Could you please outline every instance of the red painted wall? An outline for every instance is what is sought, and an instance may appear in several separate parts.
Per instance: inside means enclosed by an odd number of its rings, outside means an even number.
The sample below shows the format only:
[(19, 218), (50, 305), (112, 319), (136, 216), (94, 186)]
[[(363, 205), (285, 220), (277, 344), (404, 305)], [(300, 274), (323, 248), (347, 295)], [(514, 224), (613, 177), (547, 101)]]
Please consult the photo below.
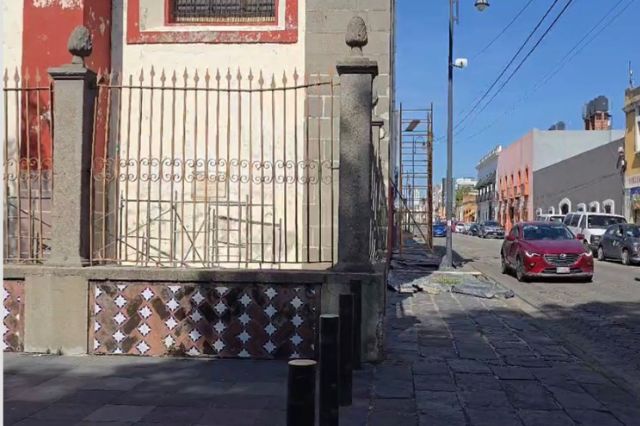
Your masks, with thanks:
[[(71, 62), (71, 55), (67, 49), (68, 36), (77, 25), (85, 25), (91, 31), (93, 39), (93, 52), (86, 62), (87, 66), (97, 72), (100, 69), (105, 70), (110, 68), (111, 34), (111, 0), (52, 0), (48, 2), (35, 2), (31, 0), (23, 0), (23, 28), (22, 73), (31, 75), (29, 86), (36, 86), (35, 76), (37, 71), (41, 78), (39, 86), (43, 87), (48, 85), (47, 69)], [(52, 158), (51, 112), (48, 93), (33, 91), (23, 98), (22, 113), (22, 155), (26, 157), (28, 139), (30, 153), (37, 152), (37, 131), (40, 126), (40, 145), (42, 156), (43, 168), (49, 168), (47, 160)], [(29, 135), (25, 134), (28, 127)], [(37, 96), (40, 97), (38, 106)], [(43, 3), (47, 5), (36, 6)]]

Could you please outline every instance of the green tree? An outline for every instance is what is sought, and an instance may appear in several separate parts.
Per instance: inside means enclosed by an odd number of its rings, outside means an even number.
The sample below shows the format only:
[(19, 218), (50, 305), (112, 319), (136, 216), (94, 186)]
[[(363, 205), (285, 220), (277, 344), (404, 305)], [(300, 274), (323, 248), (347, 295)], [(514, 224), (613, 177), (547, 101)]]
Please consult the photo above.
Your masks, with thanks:
[(462, 203), (463, 197), (472, 190), (472, 186), (462, 186), (456, 189), (456, 205), (460, 206)]

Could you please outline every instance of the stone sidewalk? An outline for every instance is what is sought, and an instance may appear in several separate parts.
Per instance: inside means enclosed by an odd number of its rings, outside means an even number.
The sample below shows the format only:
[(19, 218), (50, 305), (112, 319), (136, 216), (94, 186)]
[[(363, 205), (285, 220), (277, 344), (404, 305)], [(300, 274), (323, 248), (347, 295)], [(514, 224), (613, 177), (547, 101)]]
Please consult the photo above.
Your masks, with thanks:
[(413, 295), (390, 295), (386, 338), (388, 360), (377, 366), (374, 373), (374, 388), (369, 425), (405, 425), (444, 426), (469, 425), (486, 426), (623, 425), (640, 425), (640, 400), (626, 391), (569, 352), (564, 346), (544, 333), (533, 318), (528, 317), (518, 309), (516, 300), (489, 300), (448, 293), (433, 294), (417, 293)]
[[(519, 309), (515, 300), (488, 300), (447, 293), (402, 295), (389, 292), (386, 331), (387, 359), (376, 366), (369, 365), (354, 373), (354, 405), (340, 409), (340, 424), (350, 426), (447, 426), (466, 425), (489, 426), (640, 425), (640, 400), (569, 352), (562, 344), (545, 334), (537, 319), (529, 317)], [(6, 425), (167, 425), (272, 426), (285, 424), (286, 383), (287, 367), (285, 362), (267, 361), (146, 358), (138, 357), (66, 357), (5, 354), (4, 411)]]
[[(4, 359), (4, 425), (45, 425), (49, 426), (90, 425), (173, 425), (264, 426), (285, 425), (287, 362), (275, 361), (153, 358), (117, 356), (71, 357), (20, 355), (6, 353)], [(341, 408), (341, 425), (365, 425), (367, 421), (372, 371), (371, 365), (354, 373), (354, 404), (350, 407)]]

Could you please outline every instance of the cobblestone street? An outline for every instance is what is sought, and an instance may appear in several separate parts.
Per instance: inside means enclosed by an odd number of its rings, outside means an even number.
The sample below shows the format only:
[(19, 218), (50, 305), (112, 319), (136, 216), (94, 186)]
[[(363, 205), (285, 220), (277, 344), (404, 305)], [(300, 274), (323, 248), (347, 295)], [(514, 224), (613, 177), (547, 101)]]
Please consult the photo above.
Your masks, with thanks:
[(425, 425), (598, 425), (640, 425), (640, 404), (637, 398), (578, 358), (559, 342), (540, 329), (536, 320), (517, 309), (517, 301), (487, 300), (447, 293), (436, 295), (418, 293), (411, 296), (395, 294), (390, 298), (387, 335), (388, 360), (376, 368), (370, 425), (414, 424)]
[(574, 351), (594, 365), (623, 382), (640, 395), (640, 308), (640, 283), (636, 279), (640, 274), (638, 267), (612, 262), (596, 262), (593, 283), (579, 283), (568, 281), (536, 281), (525, 284), (520, 283), (511, 275), (501, 275), (499, 252), (503, 240), (486, 240), (468, 236), (454, 234), (454, 246), (461, 258), (465, 269), (480, 271), (515, 292), (521, 302), (518, 306), (532, 317), (537, 319), (537, 323), (546, 331), (565, 342)]

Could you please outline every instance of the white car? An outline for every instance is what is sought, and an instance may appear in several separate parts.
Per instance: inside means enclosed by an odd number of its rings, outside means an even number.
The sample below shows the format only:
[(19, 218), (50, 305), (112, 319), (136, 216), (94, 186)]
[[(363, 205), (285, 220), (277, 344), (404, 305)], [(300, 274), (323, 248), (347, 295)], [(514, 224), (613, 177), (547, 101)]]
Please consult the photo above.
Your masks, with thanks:
[(536, 220), (538, 221), (545, 222), (552, 222), (563, 223), (565, 216), (566, 215), (558, 214), (542, 214), (537, 216)]
[(455, 232), (458, 233), (463, 233), (465, 230), (465, 224), (461, 222), (458, 222), (455, 226)]
[(574, 212), (566, 215), (563, 223), (578, 237), (584, 241), (585, 248), (589, 248), (595, 253), (602, 237), (608, 227), (615, 224), (626, 223), (626, 219), (623, 216), (611, 214), (590, 212)]

